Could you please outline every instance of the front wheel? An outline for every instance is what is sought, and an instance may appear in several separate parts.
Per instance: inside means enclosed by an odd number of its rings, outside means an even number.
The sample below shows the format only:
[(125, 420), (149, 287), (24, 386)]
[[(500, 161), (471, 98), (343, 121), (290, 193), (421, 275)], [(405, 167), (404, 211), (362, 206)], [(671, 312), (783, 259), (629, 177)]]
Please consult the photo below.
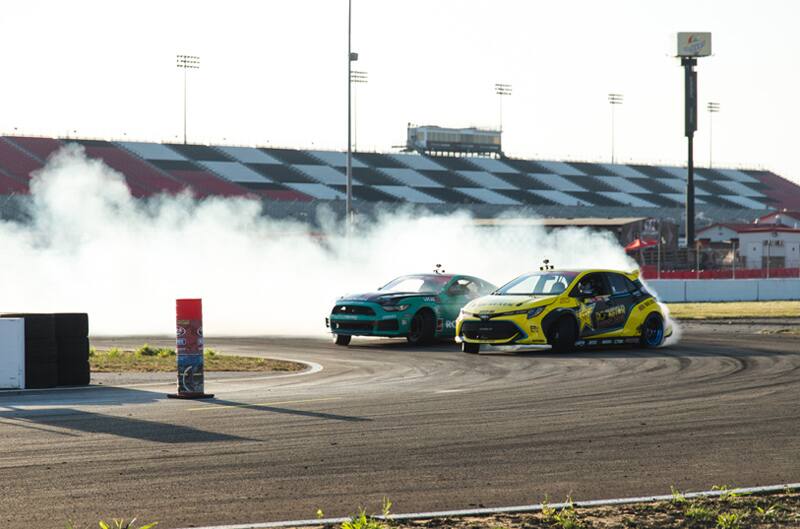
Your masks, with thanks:
[(470, 354), (480, 354), (480, 344), (476, 343), (462, 342), (462, 352)]
[(335, 334), (334, 337), (334, 341), (336, 345), (342, 346), (346, 346), (350, 344), (352, 336), (348, 335)]
[(641, 346), (642, 345), (649, 348), (654, 348), (660, 346), (664, 339), (664, 327), (663, 320), (659, 314), (655, 313), (651, 313), (645, 320), (644, 324), (642, 326), (642, 333), (640, 339)]
[(576, 324), (567, 317), (563, 317), (554, 324), (552, 329), (549, 334), (549, 342), (554, 352), (561, 353), (569, 352), (573, 350), (577, 336)]
[(435, 323), (433, 314), (427, 310), (423, 310), (416, 313), (411, 320), (410, 331), (407, 337), (407, 341), (413, 345), (425, 345), (433, 342), (435, 334)]

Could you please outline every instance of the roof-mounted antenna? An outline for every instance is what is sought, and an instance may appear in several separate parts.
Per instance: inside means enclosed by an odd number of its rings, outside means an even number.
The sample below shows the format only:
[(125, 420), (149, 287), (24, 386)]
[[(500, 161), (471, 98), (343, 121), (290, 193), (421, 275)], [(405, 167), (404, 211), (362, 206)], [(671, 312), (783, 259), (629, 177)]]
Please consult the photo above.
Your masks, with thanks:
[(435, 267), (436, 268), (432, 271), (436, 274), (443, 274), (446, 272), (445, 269), (442, 268), (442, 264), (436, 264)]
[(540, 266), (540, 271), (544, 271), (553, 270), (555, 266), (548, 264), (550, 263), (549, 259), (545, 259), (543, 260), (543, 264), (544, 265)]

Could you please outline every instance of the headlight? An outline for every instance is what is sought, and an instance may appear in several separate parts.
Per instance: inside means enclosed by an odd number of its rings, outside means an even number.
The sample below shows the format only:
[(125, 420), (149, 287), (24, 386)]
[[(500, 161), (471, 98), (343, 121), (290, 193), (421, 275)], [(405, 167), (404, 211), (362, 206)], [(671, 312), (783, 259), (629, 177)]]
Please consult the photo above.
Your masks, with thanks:
[(545, 308), (544, 306), (540, 306), (529, 310), (527, 313), (527, 319), (531, 319), (539, 315), (543, 312)]
[(388, 312), (400, 312), (405, 310), (409, 308), (410, 304), (404, 304), (402, 305), (382, 305), (383, 310), (387, 311)]

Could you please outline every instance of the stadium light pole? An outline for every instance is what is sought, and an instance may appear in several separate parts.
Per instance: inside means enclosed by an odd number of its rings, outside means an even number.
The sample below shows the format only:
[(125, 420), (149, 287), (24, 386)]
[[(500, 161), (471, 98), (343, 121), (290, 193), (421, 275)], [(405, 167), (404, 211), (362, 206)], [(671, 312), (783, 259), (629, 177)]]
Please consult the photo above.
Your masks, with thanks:
[(512, 95), (512, 88), (511, 84), (503, 83), (495, 83), (495, 92), (498, 96), (499, 100), (499, 126), (501, 133), (503, 128), (503, 99), (504, 97)]
[(183, 93), (184, 97), (183, 106), (183, 134), (184, 144), (187, 144), (187, 71), (190, 69), (199, 69), (200, 64), (200, 60), (199, 56), (181, 54), (177, 54), (177, 67), (183, 70)]
[(611, 163), (614, 164), (615, 162), (615, 106), (623, 104), (624, 97), (623, 94), (615, 93), (608, 93), (608, 100), (611, 107)]
[[(358, 124), (357, 117), (357, 97), (358, 93), (356, 89), (353, 95), (353, 140), (354, 150), (357, 151), (357, 128)], [(360, 84), (368, 84), (368, 73), (365, 71), (360, 71), (352, 70), (350, 77), (351, 83)]]
[(352, 0), (348, 0), (348, 61), (347, 84), (347, 146), (346, 169), (346, 217), (349, 226), (353, 220), (352, 189), (352, 106), (352, 82), (351, 78), (352, 74), (352, 63), (358, 60), (358, 53), (352, 51)]
[(709, 169), (711, 169), (713, 165), (712, 161), (713, 159), (713, 114), (720, 111), (720, 107), (719, 103), (715, 102), (707, 102), (707, 110), (709, 114)]

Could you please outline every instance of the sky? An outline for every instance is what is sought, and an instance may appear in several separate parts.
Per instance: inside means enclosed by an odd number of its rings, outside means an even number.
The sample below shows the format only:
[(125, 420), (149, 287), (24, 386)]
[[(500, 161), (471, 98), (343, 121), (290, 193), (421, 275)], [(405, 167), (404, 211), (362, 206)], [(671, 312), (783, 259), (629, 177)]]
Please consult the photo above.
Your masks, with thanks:
[[(711, 31), (714, 56), (698, 60), (700, 119), (695, 141), (696, 165), (709, 166), (711, 122), (705, 104), (718, 101), (722, 110), (713, 116), (713, 166), (767, 168), (800, 184), (800, 163), (795, 132), (800, 119), (800, 32), (796, 31), (800, 3), (789, 0), (739, 1), (539, 0), (353, 0), (353, 48), (360, 56), (353, 69), (368, 72), (369, 83), (355, 86), (356, 136), (358, 149), (390, 152), (405, 142), (407, 122), (448, 126), (500, 126), (500, 103), (493, 84), (511, 83), (514, 93), (502, 101), (503, 150), (510, 156), (607, 162), (611, 157), (611, 109), (607, 99), (609, 92), (624, 94), (624, 104), (615, 109), (615, 149), (617, 162), (686, 164), (686, 140), (683, 134), (683, 71), (674, 55), (677, 31)], [(29, 0), (5, 4), (0, 21), (0, 72), (0, 133), (152, 141), (182, 141), (183, 132), (183, 72), (176, 68), (176, 54), (200, 55), (201, 69), (188, 73), (188, 134), (189, 142), (345, 150), (346, 146), (347, 0), (99, 1)]]

